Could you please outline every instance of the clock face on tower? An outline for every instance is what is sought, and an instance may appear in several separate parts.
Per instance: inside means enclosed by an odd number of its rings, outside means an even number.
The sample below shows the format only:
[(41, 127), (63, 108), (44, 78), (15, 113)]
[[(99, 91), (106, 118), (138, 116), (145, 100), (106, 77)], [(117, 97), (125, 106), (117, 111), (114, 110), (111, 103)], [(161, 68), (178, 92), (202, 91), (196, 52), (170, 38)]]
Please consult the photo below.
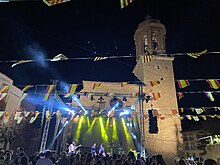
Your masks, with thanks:
[(115, 109), (119, 109), (123, 107), (123, 103), (122, 100), (116, 97), (113, 97), (110, 101), (110, 106), (111, 108), (115, 107)]

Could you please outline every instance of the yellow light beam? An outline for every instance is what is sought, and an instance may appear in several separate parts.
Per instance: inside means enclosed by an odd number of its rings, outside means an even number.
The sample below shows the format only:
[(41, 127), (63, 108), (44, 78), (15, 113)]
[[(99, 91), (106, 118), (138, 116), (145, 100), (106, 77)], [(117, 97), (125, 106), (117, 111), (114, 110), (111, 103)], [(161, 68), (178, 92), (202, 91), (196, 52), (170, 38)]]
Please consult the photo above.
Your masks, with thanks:
[(101, 136), (104, 144), (107, 145), (108, 141), (108, 136), (105, 130), (103, 122), (102, 117), (99, 117), (100, 124), (101, 132)]
[(75, 139), (78, 141), (80, 137), (82, 125), (84, 118), (84, 116), (82, 116), (79, 121), (76, 131), (75, 135)]
[(122, 123), (125, 136), (128, 149), (134, 148), (133, 147), (133, 141), (129, 131), (128, 130), (127, 126), (126, 125), (125, 120), (126, 119), (122, 118)]
[(118, 141), (118, 136), (116, 123), (116, 119), (113, 119), (113, 126), (112, 139), (115, 143), (116, 142)]

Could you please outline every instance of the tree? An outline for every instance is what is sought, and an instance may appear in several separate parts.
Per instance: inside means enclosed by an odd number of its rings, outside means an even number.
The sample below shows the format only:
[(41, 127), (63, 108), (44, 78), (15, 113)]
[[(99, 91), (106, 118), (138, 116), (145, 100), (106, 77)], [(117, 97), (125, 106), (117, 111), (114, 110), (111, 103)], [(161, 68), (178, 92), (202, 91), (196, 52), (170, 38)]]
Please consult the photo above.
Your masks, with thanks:
[(0, 123), (0, 142), (4, 144), (3, 147), (4, 151), (5, 150), (9, 142), (9, 146), (19, 135), (20, 137), (23, 133), (23, 124), (17, 124), (17, 121), (15, 120), (11, 117), (10, 117), (7, 123), (4, 123), (2, 120)]

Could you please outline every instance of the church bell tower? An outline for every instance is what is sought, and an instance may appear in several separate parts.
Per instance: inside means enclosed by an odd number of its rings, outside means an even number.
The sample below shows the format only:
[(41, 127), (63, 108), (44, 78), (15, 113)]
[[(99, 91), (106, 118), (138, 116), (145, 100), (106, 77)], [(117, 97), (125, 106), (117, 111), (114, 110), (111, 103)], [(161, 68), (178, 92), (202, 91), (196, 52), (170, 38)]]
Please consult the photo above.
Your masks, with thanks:
[[(145, 147), (148, 153), (154, 155), (161, 154), (165, 159), (167, 164), (171, 165), (174, 164), (174, 157), (178, 156), (182, 146), (181, 123), (179, 117), (177, 101), (176, 94), (175, 82), (172, 62), (175, 58), (166, 56), (166, 48), (165, 43), (166, 31), (165, 27), (159, 20), (148, 17), (144, 21), (140, 23), (135, 33), (134, 37), (136, 49), (136, 65), (133, 72), (137, 78), (143, 82), (146, 86), (143, 87), (144, 91), (147, 95), (152, 96), (153, 100), (148, 102), (144, 103), (144, 113), (145, 119), (144, 123), (145, 135)], [(157, 117), (158, 133), (149, 133), (149, 122), (148, 111), (152, 108), (157, 111)], [(148, 60), (142, 60), (149, 56)], [(158, 82), (155, 84), (151, 83), (153, 82)]]

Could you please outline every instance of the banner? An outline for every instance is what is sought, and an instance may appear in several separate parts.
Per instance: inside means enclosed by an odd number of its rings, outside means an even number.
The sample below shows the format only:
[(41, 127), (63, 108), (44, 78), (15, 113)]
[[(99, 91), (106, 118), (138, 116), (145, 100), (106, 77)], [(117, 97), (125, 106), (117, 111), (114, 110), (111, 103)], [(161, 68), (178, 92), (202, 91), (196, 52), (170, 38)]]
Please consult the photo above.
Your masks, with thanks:
[(179, 88), (184, 88), (190, 85), (189, 81), (187, 80), (177, 80)]
[(107, 59), (109, 57), (98, 57), (98, 56), (94, 58), (94, 61), (98, 61)]
[(29, 85), (25, 86), (22, 90), (22, 92), (27, 91), (25, 90), (29, 90), (28, 89), (33, 87), (33, 85)]
[(178, 100), (181, 100), (184, 96), (183, 92), (177, 92)]
[(70, 84), (70, 86), (67, 93), (64, 97), (64, 98), (68, 98), (70, 95), (74, 94), (75, 91), (78, 86), (78, 84)]
[(205, 80), (209, 83), (210, 87), (210, 88), (217, 89), (220, 87), (220, 85), (217, 80), (211, 79), (213, 80), (209, 79), (211, 80)]
[(210, 99), (209, 100), (213, 102), (214, 100), (215, 102), (214, 96), (213, 98), (212, 92), (205, 92), (206, 96)]
[(160, 84), (160, 81), (150, 81), (150, 84), (152, 87), (156, 85)]
[(27, 93), (23, 93), (20, 99), (21, 102), (27, 95)]
[(153, 97), (153, 98), (155, 101), (161, 97), (160, 93), (152, 93)]
[(94, 83), (93, 86), (92, 90), (93, 89), (94, 89), (102, 85), (100, 84), (102, 83)]
[(197, 58), (206, 53), (207, 53), (207, 48), (206, 50), (196, 53), (187, 53), (187, 55), (193, 58)]
[(121, 8), (122, 9), (134, 1), (135, 0), (120, 0), (120, 4)]
[(49, 6), (57, 5), (58, 4), (70, 1), (71, 0), (43, 0), (44, 3)]
[(143, 64), (146, 63), (150, 62), (151, 61), (152, 61), (153, 56), (151, 55), (142, 55), (141, 58)]
[(39, 114), (39, 112), (35, 112), (35, 116), (33, 118), (32, 116), (30, 120), (29, 123), (33, 123), (37, 118)]
[(5, 85), (7, 86), (3, 85), (0, 91), (0, 93), (8, 93), (6, 91), (8, 90), (9, 86)]
[(46, 102), (48, 100), (49, 96), (53, 89), (54, 89), (55, 85), (48, 85), (46, 91), (46, 93), (44, 99)]
[(123, 86), (127, 85), (127, 82), (122, 82), (120, 83), (121, 87), (125, 87)]

